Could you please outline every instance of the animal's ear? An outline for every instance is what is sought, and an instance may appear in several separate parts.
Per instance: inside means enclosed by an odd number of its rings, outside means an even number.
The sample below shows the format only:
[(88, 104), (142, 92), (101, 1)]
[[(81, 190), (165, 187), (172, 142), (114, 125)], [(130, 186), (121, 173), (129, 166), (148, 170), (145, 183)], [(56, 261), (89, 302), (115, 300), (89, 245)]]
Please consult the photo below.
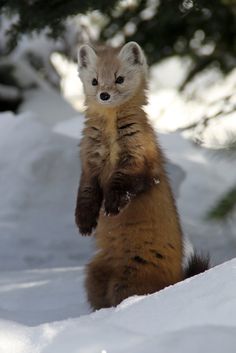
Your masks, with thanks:
[(92, 66), (96, 66), (97, 56), (93, 48), (86, 44), (85, 44), (81, 46), (78, 51), (78, 61), (79, 69), (86, 68), (92, 65)]
[(123, 61), (127, 62), (130, 64), (135, 65), (139, 64), (140, 65), (144, 65), (146, 62), (146, 60), (143, 52), (141, 48), (137, 43), (132, 41), (125, 44), (121, 49), (119, 53), (119, 58)]

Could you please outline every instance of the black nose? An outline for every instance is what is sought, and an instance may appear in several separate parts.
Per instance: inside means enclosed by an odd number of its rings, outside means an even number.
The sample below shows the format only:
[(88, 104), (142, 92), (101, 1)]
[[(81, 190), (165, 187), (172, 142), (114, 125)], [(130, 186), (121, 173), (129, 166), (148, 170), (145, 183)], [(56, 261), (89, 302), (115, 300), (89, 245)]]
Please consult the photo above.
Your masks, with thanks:
[(110, 98), (110, 94), (106, 92), (102, 92), (100, 95), (101, 100), (105, 100), (104, 101), (109, 99)]

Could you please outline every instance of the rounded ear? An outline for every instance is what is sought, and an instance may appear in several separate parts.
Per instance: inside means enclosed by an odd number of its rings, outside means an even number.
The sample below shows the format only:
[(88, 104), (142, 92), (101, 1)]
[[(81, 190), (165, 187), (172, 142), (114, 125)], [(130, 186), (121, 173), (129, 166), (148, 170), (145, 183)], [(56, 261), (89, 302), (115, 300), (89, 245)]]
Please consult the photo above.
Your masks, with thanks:
[(145, 56), (140, 46), (135, 42), (131, 41), (131, 42), (126, 43), (121, 49), (119, 53), (119, 58), (123, 61), (129, 62), (129, 63), (133, 65), (138, 65), (136, 64), (142, 65), (146, 64), (146, 61)]
[(86, 68), (92, 65), (93, 66), (97, 65), (96, 64), (97, 56), (93, 48), (86, 44), (85, 44), (81, 46), (78, 51), (78, 61), (79, 69), (84, 68)]

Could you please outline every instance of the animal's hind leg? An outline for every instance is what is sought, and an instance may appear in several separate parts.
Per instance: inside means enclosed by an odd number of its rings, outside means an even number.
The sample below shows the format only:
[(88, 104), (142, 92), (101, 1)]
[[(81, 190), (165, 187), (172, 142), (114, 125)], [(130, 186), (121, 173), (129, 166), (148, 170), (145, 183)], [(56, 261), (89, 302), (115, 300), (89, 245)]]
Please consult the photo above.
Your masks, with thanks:
[(87, 275), (85, 283), (87, 294), (88, 300), (92, 308), (95, 310), (111, 306), (111, 304), (107, 297), (108, 284), (112, 273), (111, 268), (105, 259), (98, 255), (88, 264), (87, 269)]
[(109, 283), (108, 294), (108, 298), (112, 306), (116, 306), (120, 303), (125, 299), (133, 295), (139, 295), (150, 294), (160, 290), (169, 285), (176, 283), (176, 282), (182, 278), (171, 278), (171, 275), (168, 279), (168, 274), (158, 269), (154, 269), (152, 265), (146, 263), (137, 267), (131, 265), (125, 266), (122, 275), (117, 276), (113, 276)]

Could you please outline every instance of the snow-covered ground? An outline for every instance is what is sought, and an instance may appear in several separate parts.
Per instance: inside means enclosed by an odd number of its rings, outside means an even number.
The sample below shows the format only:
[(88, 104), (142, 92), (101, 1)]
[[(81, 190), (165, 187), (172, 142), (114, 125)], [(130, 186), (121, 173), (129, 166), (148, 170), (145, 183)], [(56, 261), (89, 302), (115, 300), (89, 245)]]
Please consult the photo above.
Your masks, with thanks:
[(234, 353), (236, 341), (236, 299), (235, 295), (236, 271), (236, 260), (232, 260), (201, 275), (165, 289), (152, 295), (146, 296), (135, 296), (127, 299), (116, 308), (103, 309), (91, 314), (79, 316), (88, 312), (82, 290), (82, 274), (80, 268), (49, 270), (36, 270), (16, 272), (7, 272), (1, 276), (0, 282), (1, 286), (0, 296), (1, 304), (0, 316), (12, 321), (0, 320), (0, 353), (9, 353), (122, 353), (126, 352), (133, 353), (190, 353), (208, 352), (223, 353)]
[[(84, 118), (70, 106), (53, 90), (31, 72), (31, 78), (36, 79), (39, 88), (27, 90), (24, 104), (19, 115), (8, 113), (0, 114), (0, 311), (0, 353), (114, 353), (118, 352), (143, 353), (159, 353), (220, 352), (234, 352), (236, 341), (235, 335), (236, 323), (235, 317), (236, 259), (217, 267), (202, 275), (169, 288), (150, 296), (129, 298), (118, 307), (90, 313), (83, 288), (84, 266), (94, 251), (93, 238), (80, 236), (74, 224), (74, 207), (80, 172), (79, 151), (78, 145)], [(173, 186), (178, 197), (177, 202), (184, 229), (198, 250), (210, 253), (213, 264), (219, 264), (234, 257), (236, 253), (236, 235), (235, 218), (225, 224), (209, 223), (204, 220), (206, 213), (222, 193), (235, 182), (235, 167), (231, 160), (220, 159), (209, 150), (198, 147), (180, 133), (161, 134), (159, 138), (172, 164), (168, 165)], [(158, 128), (161, 124), (153, 118), (154, 124)], [(161, 98), (162, 90), (153, 101)], [(20, 71), (24, 74), (24, 64)]]

